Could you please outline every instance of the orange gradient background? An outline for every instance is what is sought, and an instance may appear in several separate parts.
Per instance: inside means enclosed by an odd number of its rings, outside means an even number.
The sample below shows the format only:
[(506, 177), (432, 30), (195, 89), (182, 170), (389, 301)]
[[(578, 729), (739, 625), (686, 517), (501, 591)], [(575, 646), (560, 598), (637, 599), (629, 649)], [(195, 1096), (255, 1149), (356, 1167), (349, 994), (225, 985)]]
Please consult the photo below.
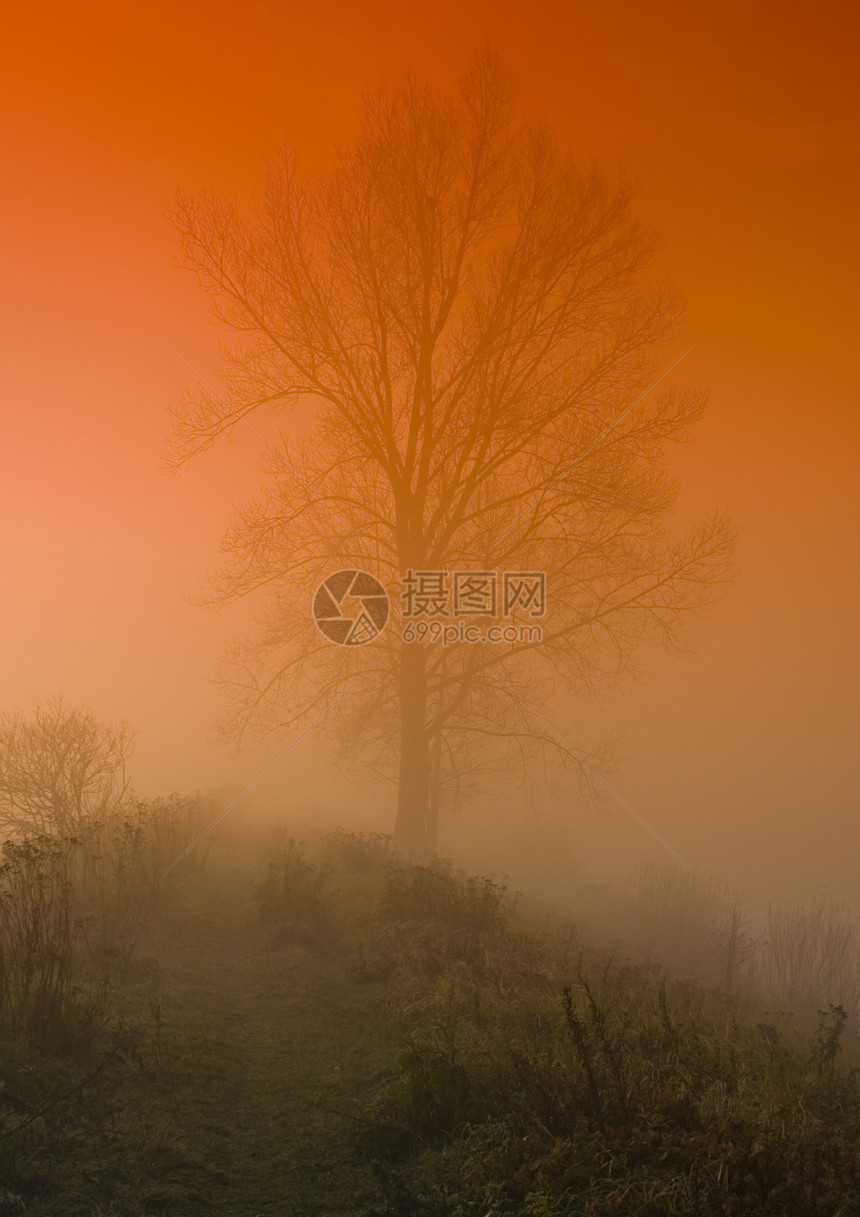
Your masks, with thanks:
[[(133, 780), (145, 795), (253, 779), (271, 748), (234, 758), (211, 737), (219, 694), (206, 680), (226, 640), (248, 624), (251, 607), (214, 615), (189, 603), (217, 554), (231, 508), (259, 485), (264, 455), (250, 435), (240, 433), (177, 479), (162, 475), (159, 455), (170, 430), (168, 408), (191, 378), (164, 343), (217, 384), (217, 332), (207, 321), (207, 301), (191, 277), (174, 269), (175, 246), (161, 208), (177, 187), (245, 194), (261, 180), (263, 159), (287, 131), (312, 171), (356, 130), (362, 89), (409, 68), (451, 87), (471, 52), (489, 42), (520, 77), (523, 111), (546, 120), (582, 160), (629, 168), (640, 183), (639, 213), (664, 234), (658, 270), (680, 284), (690, 312), (678, 380), (710, 385), (711, 403), (694, 441), (671, 456), (681, 484), (679, 523), (723, 507), (741, 528), (739, 581), (715, 612), (690, 626), (690, 657), (650, 656), (650, 682), (579, 715), (590, 731), (621, 734), (625, 756), (617, 787), (691, 863), (768, 892), (826, 884), (850, 896), (860, 856), (857, 798), (858, 580), (858, 9), (847, 4), (570, 2), (399, 4), (314, 3), (117, 6), (19, 6), (5, 18), (0, 85), (3, 118), (0, 408), (2, 412), (0, 708), (29, 707), (59, 690), (106, 718), (127, 717), (139, 733)], [(557, 823), (573, 825), (568, 846), (600, 859), (655, 857), (655, 847), (621, 808), (597, 816), (577, 803), (574, 784), (552, 802)], [(266, 779), (273, 798), (317, 787), (311, 747)], [(377, 792), (379, 826), (385, 827), (392, 796)]]

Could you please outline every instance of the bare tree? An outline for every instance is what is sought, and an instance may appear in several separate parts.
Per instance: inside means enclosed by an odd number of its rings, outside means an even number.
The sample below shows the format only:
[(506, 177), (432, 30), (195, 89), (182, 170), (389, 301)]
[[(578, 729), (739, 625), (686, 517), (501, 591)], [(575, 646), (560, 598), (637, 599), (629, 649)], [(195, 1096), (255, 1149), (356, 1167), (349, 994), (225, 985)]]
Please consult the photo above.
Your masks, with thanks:
[(763, 987), (772, 999), (785, 1002), (812, 1015), (826, 1003), (838, 1003), (854, 1018), (860, 1005), (860, 948), (858, 944), (857, 919), (847, 907), (819, 891), (808, 904), (789, 900), (769, 907), (766, 931), (761, 944), (759, 963)]
[[(630, 216), (633, 188), (594, 169), (582, 172), (543, 129), (517, 121), (511, 78), (490, 53), (473, 59), (455, 96), (441, 96), (413, 81), (367, 98), (362, 136), (323, 175), (306, 180), (286, 146), (249, 214), (218, 198), (177, 196), (169, 210), (184, 258), (212, 299), (214, 316), (240, 337), (225, 353), (227, 402), (206, 387), (190, 390), (179, 407), (170, 458), (177, 469), (262, 408), (284, 413), (300, 402), (313, 421), (312, 439), (273, 441), (270, 486), (260, 499), (238, 513), (226, 538), (228, 561), (213, 594), (225, 600), (268, 588), (269, 608), (257, 636), (232, 654), (235, 722), (278, 731), (296, 723), (297, 689), (314, 715), (362, 673), (361, 687), (337, 712), (366, 761), (399, 772), (395, 839), (408, 850), (433, 850), (439, 802), (470, 766), (548, 743), (511, 690), (544, 703), (553, 693), (580, 697), (632, 670), (635, 648), (648, 635), (677, 646), (683, 615), (713, 602), (726, 578), (733, 535), (718, 516), (677, 539), (667, 529), (675, 489), (665, 470), (665, 444), (687, 438), (705, 396), (659, 385), (681, 314), (675, 292), (646, 280), (654, 241)], [(392, 626), (365, 647), (331, 647), (314, 628), (309, 604), (320, 579), (338, 569), (370, 570), (393, 592), (413, 573), (457, 570), (547, 572), (548, 601), (541, 642), (526, 634), (507, 644), (446, 645), (430, 635), (404, 637), (396, 593)], [(509, 619), (528, 626), (531, 613), (520, 605)]]
[(653, 952), (671, 964), (683, 966), (733, 991), (746, 976), (757, 945), (751, 919), (738, 895), (718, 880), (682, 872), (675, 866), (644, 866), (640, 871), (634, 905), (628, 917), (633, 940), (640, 950)]
[(28, 719), (20, 710), (0, 713), (0, 827), (17, 834), (35, 833), (65, 836), (78, 832), (89, 820), (103, 817), (117, 810), (129, 787), (126, 768), (133, 747), (127, 724), (100, 724), (89, 709), (68, 705), (60, 695), (37, 707)]

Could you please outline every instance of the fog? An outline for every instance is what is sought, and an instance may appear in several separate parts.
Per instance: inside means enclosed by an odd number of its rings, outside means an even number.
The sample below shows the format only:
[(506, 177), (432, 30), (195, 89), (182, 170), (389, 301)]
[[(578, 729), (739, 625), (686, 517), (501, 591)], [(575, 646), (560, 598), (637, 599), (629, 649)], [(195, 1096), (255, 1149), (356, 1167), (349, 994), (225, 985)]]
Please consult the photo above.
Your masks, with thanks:
[[(521, 106), (546, 121), (579, 158), (628, 167), (641, 186), (636, 211), (663, 234), (656, 267), (679, 284), (688, 307), (678, 382), (709, 387), (710, 402), (690, 444), (671, 451), (670, 468), (679, 481), (678, 527), (721, 508), (740, 529), (737, 582), (709, 615), (689, 622), (687, 656), (644, 650), (647, 679), (571, 708), (584, 736), (574, 746), (616, 741), (611, 784), (697, 872), (738, 886), (753, 906), (823, 888), (851, 900), (856, 884), (857, 567), (856, 556), (856, 112), (845, 66), (849, 39), (805, 13), (778, 23), (779, 10), (723, 6), (707, 20), (671, 5), (581, 11), (543, 2), (529, 10), (492, 8), (492, 43), (519, 77)], [(15, 15), (18, 52), (5, 77), (4, 223), (2, 569), (3, 707), (31, 709), (58, 691), (107, 720), (127, 719), (138, 735), (131, 780), (141, 796), (202, 792), (229, 802), (289, 744), (289, 733), (235, 751), (214, 733), (225, 706), (212, 674), (231, 639), (247, 636), (259, 607), (251, 597), (218, 613), (191, 603), (222, 558), (219, 544), (230, 515), (264, 483), (266, 451), (255, 436), (241, 430), (192, 463), (181, 478), (164, 475), (162, 455), (172, 427), (169, 409), (195, 377), (166, 348), (171, 345), (203, 379), (219, 386), (218, 334), (208, 322), (204, 294), (174, 267), (175, 239), (160, 212), (176, 188), (245, 196), (259, 185), (262, 161), (286, 129), (312, 171), (329, 163), (335, 142), (352, 139), (362, 89), (410, 64), (448, 88), (490, 25), (490, 8), (476, 3), (467, 14), (444, 4), (412, 16), (385, 4), (343, 9), (330, 25), (303, 12), (279, 19), (253, 5), (238, 28), (227, 10), (191, 7), (178, 18), (156, 7), (130, 38), (121, 14), (96, 6), (75, 15), (56, 8), (47, 28)], [(669, 856), (616, 799), (589, 800), (571, 773), (549, 788), (536, 772), (527, 787), (491, 778), (442, 823), (441, 852), (559, 896), (582, 883), (620, 882)], [(338, 773), (323, 725), (278, 764), (230, 817), (239, 824), (254, 806), (291, 821), (391, 832), (395, 784)], [(299, 411), (287, 425), (301, 432), (311, 420)], [(259, 42), (259, 19), (274, 33)]]
[(858, 13), (856, 6), (560, 0), (452, 3), (106, 5), (80, 5), (19, 6), (4, 18), (0, 88), (0, 449), (0, 1211), (51, 1217), (153, 1213), (381, 1217), (683, 1213), (860, 1217), (860, 819), (858, 815)]

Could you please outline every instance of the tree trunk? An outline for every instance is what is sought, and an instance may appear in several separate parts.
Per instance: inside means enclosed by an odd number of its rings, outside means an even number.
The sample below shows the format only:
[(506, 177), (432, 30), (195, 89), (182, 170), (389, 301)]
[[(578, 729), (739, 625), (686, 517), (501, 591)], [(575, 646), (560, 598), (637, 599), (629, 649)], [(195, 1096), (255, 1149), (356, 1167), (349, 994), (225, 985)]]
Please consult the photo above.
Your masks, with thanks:
[(435, 856), (438, 851), (439, 818), (441, 801), (442, 783), (442, 749), (443, 739), (441, 726), (437, 726), (430, 750), (430, 770), (428, 780), (428, 811), (427, 826), (428, 852)]
[(407, 853), (425, 855), (434, 852), (429, 831), (429, 755), (426, 720), (427, 685), (424, 647), (416, 643), (402, 643), (400, 659), (400, 757), (398, 799), (394, 833), (394, 844)]

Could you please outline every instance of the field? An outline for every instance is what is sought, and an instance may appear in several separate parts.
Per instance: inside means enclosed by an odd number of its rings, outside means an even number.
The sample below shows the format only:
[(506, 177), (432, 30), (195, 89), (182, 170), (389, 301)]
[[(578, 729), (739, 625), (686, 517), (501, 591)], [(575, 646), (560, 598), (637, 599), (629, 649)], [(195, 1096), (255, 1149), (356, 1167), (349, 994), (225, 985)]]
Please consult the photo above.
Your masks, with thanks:
[(419, 867), (393, 855), (387, 837), (338, 832), (301, 841), (285, 831), (222, 832), (163, 878), (166, 864), (192, 832), (200, 809), (178, 800), (146, 805), (84, 839), (6, 847), (0, 973), (0, 1212), (115, 1217), (148, 1214), (308, 1217), (493, 1217), (497, 1215), (673, 1214), (860, 1214), (860, 1061), (845, 1033), (846, 1009), (830, 1003), (812, 1020), (758, 1003), (731, 983), (703, 980), (586, 940), (573, 924), (515, 898), (494, 878), (464, 875), (445, 862)]

